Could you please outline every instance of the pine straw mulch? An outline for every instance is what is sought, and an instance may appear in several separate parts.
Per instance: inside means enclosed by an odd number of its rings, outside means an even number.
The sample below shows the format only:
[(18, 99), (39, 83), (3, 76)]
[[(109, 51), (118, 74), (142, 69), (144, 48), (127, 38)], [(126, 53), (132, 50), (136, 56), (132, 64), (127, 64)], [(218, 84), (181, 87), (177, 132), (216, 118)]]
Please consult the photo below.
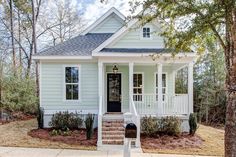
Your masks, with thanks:
[[(1, 131), (0, 138), (0, 146), (20, 147), (24, 147), (41, 148), (54, 148), (71, 149), (90, 150), (96, 150), (96, 146), (94, 146), (94, 144), (90, 146), (87, 145), (71, 144), (60, 141), (54, 140), (47, 140), (42, 138), (38, 138), (32, 137), (27, 134), (33, 130), (37, 131), (37, 120), (35, 119), (29, 119), (31, 120), (17, 121), (11, 122), (7, 124), (3, 125), (0, 125), (0, 133)], [(37, 133), (41, 132), (40, 134), (41, 136), (42, 131), (37, 132)], [(74, 139), (70, 140), (73, 141)]]
[(75, 130), (69, 131), (70, 133), (71, 134), (66, 136), (58, 135), (54, 136), (50, 135), (50, 132), (53, 130), (51, 129), (34, 129), (27, 133), (32, 137), (51, 141), (56, 142), (60, 142), (71, 145), (76, 145), (86, 147), (96, 147), (97, 137), (97, 131), (95, 130), (92, 138), (89, 140), (86, 139), (86, 131), (83, 129), (79, 130)]
[(186, 133), (184, 133), (180, 136), (179, 137), (167, 136), (153, 137), (149, 137), (141, 136), (141, 142), (143, 151), (147, 153), (153, 153), (174, 154), (179, 154), (202, 155), (211, 156), (209, 155), (219, 156), (223, 156), (224, 154), (224, 132), (223, 130), (210, 127), (209, 126), (199, 125), (199, 127), (195, 136), (191, 136)]

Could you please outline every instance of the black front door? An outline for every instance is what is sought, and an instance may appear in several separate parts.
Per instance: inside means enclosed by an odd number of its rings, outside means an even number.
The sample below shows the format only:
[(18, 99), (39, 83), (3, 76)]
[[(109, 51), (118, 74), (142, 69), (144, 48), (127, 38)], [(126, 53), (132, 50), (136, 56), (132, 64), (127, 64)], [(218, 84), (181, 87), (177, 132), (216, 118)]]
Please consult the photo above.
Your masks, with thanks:
[(121, 112), (121, 74), (107, 74), (107, 112)]

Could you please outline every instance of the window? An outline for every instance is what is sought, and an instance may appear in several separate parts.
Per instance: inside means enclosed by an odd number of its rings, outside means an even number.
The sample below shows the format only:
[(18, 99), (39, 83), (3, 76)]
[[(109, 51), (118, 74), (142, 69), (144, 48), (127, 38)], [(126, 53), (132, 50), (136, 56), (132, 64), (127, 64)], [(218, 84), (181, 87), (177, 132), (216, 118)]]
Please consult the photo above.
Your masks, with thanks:
[[(166, 74), (162, 74), (162, 89), (163, 97), (163, 101), (166, 101), (166, 98), (167, 94), (166, 96), (167, 92), (167, 83), (166, 82), (167, 78)], [(156, 74), (156, 101), (158, 101), (158, 74)]]
[(66, 100), (79, 100), (79, 68), (77, 67), (65, 67), (65, 91), (66, 97), (65, 95)]
[(143, 27), (143, 35), (142, 33), (143, 37), (144, 38), (150, 38), (150, 27)]
[(136, 101), (142, 101), (143, 87), (143, 75), (140, 73), (136, 73), (138, 74), (133, 74), (133, 100)]

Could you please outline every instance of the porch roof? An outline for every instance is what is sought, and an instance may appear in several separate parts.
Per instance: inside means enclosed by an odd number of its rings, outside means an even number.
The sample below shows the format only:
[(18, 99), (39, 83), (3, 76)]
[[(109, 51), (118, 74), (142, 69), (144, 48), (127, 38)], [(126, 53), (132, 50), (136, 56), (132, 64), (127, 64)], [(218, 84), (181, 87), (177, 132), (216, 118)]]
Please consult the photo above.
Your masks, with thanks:
[(99, 52), (103, 52), (107, 53), (105, 52), (120, 53), (169, 53), (174, 51), (173, 49), (157, 48), (104, 48)]

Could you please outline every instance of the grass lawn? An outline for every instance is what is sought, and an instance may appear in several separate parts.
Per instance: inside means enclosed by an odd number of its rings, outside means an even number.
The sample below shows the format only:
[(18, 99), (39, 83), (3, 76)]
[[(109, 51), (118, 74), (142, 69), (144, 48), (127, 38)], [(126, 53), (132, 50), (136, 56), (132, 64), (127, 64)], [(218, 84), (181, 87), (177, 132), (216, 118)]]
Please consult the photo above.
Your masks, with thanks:
[(0, 146), (7, 146), (26, 147), (30, 147), (49, 148), (66, 148), (75, 149), (92, 150), (96, 150), (96, 147), (94, 146), (89, 147), (87, 146), (82, 146), (78, 145), (68, 144), (61, 142), (57, 142), (41, 139), (37, 138), (33, 138), (27, 134), (30, 130), (38, 128), (37, 127), (37, 123), (36, 119), (30, 119), (32, 120), (19, 121), (11, 122), (7, 124), (3, 125), (0, 125), (0, 130), (1, 134), (0, 135)]
[[(182, 145), (173, 149), (163, 149), (154, 148), (156, 149), (151, 148), (147, 148), (146, 143), (143, 143), (141, 139), (143, 151), (147, 153), (155, 153), (174, 154), (183, 154), (202, 155), (206, 155), (223, 156), (224, 154), (224, 130), (216, 129), (212, 127), (201, 125), (200, 125), (197, 131), (197, 135), (202, 139), (202, 145), (201, 143), (200, 147), (190, 148), (186, 148)], [(153, 142), (151, 141), (150, 141), (149, 144)]]

